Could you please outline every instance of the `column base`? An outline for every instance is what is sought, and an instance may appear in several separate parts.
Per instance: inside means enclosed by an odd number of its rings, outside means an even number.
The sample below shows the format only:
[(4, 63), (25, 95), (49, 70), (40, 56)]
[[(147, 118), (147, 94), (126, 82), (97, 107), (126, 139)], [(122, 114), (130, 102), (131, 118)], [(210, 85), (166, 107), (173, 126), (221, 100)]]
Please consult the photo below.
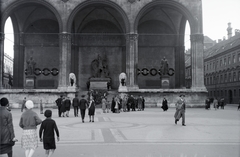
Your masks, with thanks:
[(191, 90), (194, 91), (198, 91), (207, 92), (207, 91), (206, 87), (191, 87)]
[(130, 92), (134, 92), (139, 91), (139, 86), (137, 85), (133, 85), (135, 86), (128, 86), (127, 88), (129, 93)]

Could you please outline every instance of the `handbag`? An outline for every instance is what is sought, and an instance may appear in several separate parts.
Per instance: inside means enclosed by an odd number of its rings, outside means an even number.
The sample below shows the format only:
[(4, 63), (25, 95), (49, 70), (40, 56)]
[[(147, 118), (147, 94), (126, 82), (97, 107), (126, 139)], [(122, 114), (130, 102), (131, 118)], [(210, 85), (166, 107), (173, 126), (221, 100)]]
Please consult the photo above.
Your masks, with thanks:
[(11, 140), (8, 142), (8, 145), (13, 146), (15, 145), (15, 141)]

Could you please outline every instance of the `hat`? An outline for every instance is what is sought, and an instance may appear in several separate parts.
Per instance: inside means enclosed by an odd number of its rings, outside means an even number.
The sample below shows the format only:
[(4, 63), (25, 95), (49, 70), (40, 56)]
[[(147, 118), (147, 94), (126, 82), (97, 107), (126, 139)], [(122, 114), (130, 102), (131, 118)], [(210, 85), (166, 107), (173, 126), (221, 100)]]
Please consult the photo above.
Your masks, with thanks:
[(3, 97), (4, 98), (1, 98), (0, 102), (1, 106), (6, 106), (10, 103), (9, 102), (7, 98)]
[(25, 104), (26, 108), (28, 109), (32, 109), (34, 106), (33, 101), (29, 100), (27, 100)]
[(183, 94), (182, 93), (179, 97), (183, 96), (184, 97), (186, 96)]
[(44, 113), (45, 117), (47, 117), (47, 118), (52, 116), (52, 111), (50, 110), (46, 110)]

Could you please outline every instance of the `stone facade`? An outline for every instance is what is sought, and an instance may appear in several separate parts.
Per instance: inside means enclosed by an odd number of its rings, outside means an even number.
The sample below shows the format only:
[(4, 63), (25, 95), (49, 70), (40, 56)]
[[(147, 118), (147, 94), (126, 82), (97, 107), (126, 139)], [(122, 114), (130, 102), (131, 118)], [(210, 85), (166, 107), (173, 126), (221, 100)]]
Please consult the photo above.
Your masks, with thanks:
[[(203, 76), (203, 45), (202, 22), (202, 3), (198, 0), (180, 0), (164, 1), (146, 0), (142, 1), (134, 0), (73, 0), (69, 1), (65, 0), (44, 0), (40, 1), (30, 0), (3, 0), (1, 3), (1, 33), (1, 55), (0, 59), (1, 65), (3, 58), (4, 24), (7, 18), (11, 17), (13, 23), (15, 35), (14, 56), (14, 67), (13, 84), (14, 88), (23, 89), (25, 81), (26, 60), (33, 56), (36, 62), (36, 89), (54, 89), (63, 93), (68, 91), (69, 82), (68, 77), (69, 73), (75, 73), (77, 81), (77, 87), (75, 92), (88, 90), (86, 84), (91, 75), (90, 63), (98, 55), (107, 57), (111, 81), (111, 85), (112, 89), (117, 91), (119, 83), (118, 77), (121, 72), (126, 72), (128, 79), (126, 85), (129, 92), (135, 92), (141, 89), (161, 89), (161, 82), (159, 72), (161, 58), (166, 57), (172, 69), (169, 80), (169, 88), (173, 91), (180, 88), (184, 93), (185, 85), (184, 44), (184, 38), (186, 21), (190, 23), (191, 31), (192, 77), (192, 85), (191, 90), (197, 92), (206, 92)], [(2, 83), (0, 79), (0, 88), (2, 88)]]

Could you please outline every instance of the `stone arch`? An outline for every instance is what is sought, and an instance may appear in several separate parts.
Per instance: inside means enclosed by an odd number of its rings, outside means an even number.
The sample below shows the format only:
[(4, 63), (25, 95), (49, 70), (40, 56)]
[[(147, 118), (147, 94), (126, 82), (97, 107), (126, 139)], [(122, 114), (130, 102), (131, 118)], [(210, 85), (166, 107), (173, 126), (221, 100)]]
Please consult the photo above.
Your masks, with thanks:
[(81, 10), (86, 7), (93, 4), (101, 4), (113, 7), (115, 9), (119, 12), (123, 19), (125, 26), (125, 33), (129, 32), (130, 30), (130, 25), (129, 20), (125, 12), (120, 6), (115, 3), (110, 1), (100, 0), (93, 0), (91, 1), (86, 1), (82, 3), (73, 10), (70, 15), (67, 22), (67, 32), (71, 32), (72, 24), (76, 14)]
[(44, 6), (49, 9), (49, 10), (53, 12), (53, 13), (56, 17), (59, 25), (59, 30), (61, 33), (62, 27), (62, 22), (61, 17), (58, 11), (49, 3), (45, 1), (40, 1), (31, 0), (27, 1), (17, 1), (15, 2), (3, 11), (2, 18), (1, 18), (3, 22), (0, 24), (2, 25), (1, 28), (4, 28), (4, 25), (6, 20), (12, 12), (20, 7), (20, 6), (28, 4), (39, 4)]
[(145, 13), (148, 9), (154, 7), (158, 5), (165, 6), (169, 8), (172, 8), (182, 13), (186, 18), (189, 22), (189, 24), (191, 29), (191, 33), (192, 35), (195, 31), (196, 32), (197, 23), (191, 12), (184, 6), (181, 4), (177, 2), (171, 1), (155, 1), (146, 5), (141, 9), (137, 15), (135, 20), (134, 23), (134, 31), (137, 32), (138, 24), (141, 18)]

